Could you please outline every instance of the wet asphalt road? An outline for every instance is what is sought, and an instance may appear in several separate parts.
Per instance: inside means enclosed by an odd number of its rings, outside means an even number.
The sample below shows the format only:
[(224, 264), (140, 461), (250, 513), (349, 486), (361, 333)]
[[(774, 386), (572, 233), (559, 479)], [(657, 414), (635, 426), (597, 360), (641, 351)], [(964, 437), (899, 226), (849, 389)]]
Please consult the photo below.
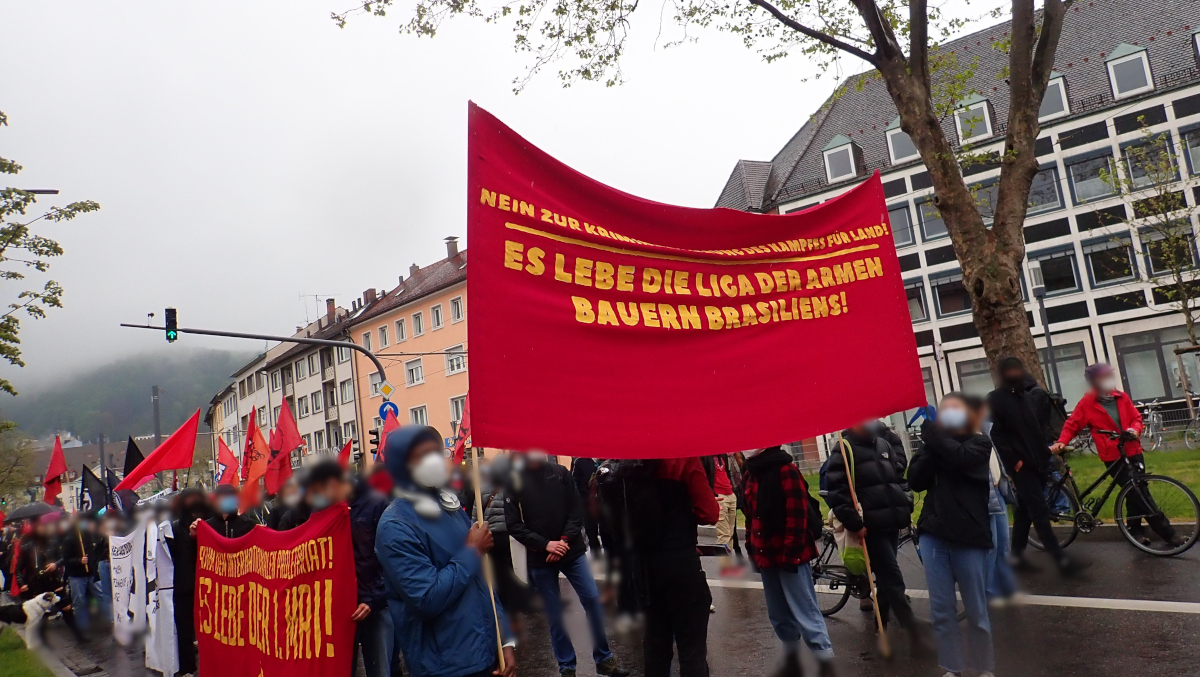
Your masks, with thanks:
[[(1090, 608), (1097, 601), (1050, 600), (993, 611), (992, 618), (998, 677), (1077, 676), (1104, 677), (1200, 675), (1200, 605), (1181, 607), (1191, 613)], [(1072, 555), (1093, 561), (1093, 565), (1078, 577), (1064, 580), (1050, 570), (1050, 561), (1037, 552), (1030, 559), (1045, 564), (1045, 571), (1020, 578), (1023, 593), (1055, 597), (1200, 603), (1200, 547), (1174, 558), (1153, 558), (1102, 532), (1080, 537), (1068, 550)], [(722, 580), (715, 559), (704, 559), (717, 612), (710, 616), (708, 642), (710, 667), (713, 677), (766, 677), (776, 668), (780, 649), (766, 615), (762, 590), (754, 587), (759, 577), (750, 573), (738, 580)], [(827, 622), (841, 674), (868, 677), (942, 677), (934, 658), (911, 657), (905, 634), (896, 626), (888, 631), (897, 655), (888, 662), (875, 656), (874, 616), (860, 611), (854, 598)], [(517, 655), (520, 676), (553, 677), (557, 674), (545, 621), (531, 616)], [(929, 620), (928, 603), (920, 597), (926, 586), (919, 560), (908, 545), (899, 555), (917, 618)], [(591, 645), (582, 610), (576, 602), (567, 609), (567, 625), (580, 659), (578, 675), (595, 675), (590, 659)], [(620, 662), (636, 676), (642, 676), (640, 638), (634, 633), (623, 637), (613, 632), (610, 618), (610, 643)], [(565, 580), (560, 580), (564, 599), (575, 599)]]

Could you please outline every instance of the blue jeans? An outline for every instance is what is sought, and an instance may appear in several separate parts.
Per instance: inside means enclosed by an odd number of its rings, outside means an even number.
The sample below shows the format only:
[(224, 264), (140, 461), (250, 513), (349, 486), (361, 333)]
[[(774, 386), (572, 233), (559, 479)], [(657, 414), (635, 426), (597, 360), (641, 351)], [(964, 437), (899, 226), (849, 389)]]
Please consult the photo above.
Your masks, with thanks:
[(802, 638), (820, 662), (830, 660), (834, 656), (824, 617), (820, 612), (810, 565), (806, 563), (800, 565), (795, 573), (775, 568), (763, 568), (760, 572), (765, 594), (768, 617), (777, 636), (784, 644), (787, 651), (795, 651)]
[(92, 588), (92, 577), (68, 577), (68, 583), (76, 626), (81, 633), (88, 629), (90, 620), (89, 607)]
[(569, 562), (560, 562), (548, 567), (529, 567), (530, 582), (543, 599), (552, 642), (552, 648), (560, 670), (575, 669), (577, 665), (576, 655), (570, 638), (563, 624), (558, 578), (560, 571), (566, 578), (576, 593), (588, 619), (593, 641), (593, 660), (598, 664), (612, 657), (605, 631), (603, 612), (593, 574), (586, 556), (579, 556)]
[(93, 581), (93, 596), (99, 600), (99, 605), (101, 612), (107, 623), (112, 623), (112, 590), (111, 567), (110, 561), (105, 560), (98, 563), (98, 578)]
[[(381, 611), (374, 610), (364, 619), (356, 624), (355, 640), (361, 647), (366, 677), (390, 677), (394, 650), (394, 625), (389, 611), (385, 608)], [(353, 652), (354, 659), (351, 674), (357, 673), (358, 652)]]
[[(959, 674), (966, 668), (981, 672), (990, 671), (994, 668), (994, 650), (991, 637), (986, 595), (989, 549), (958, 546), (930, 534), (921, 534), (922, 557), (929, 591), (932, 625), (937, 640), (938, 660), (940, 668)], [(964, 644), (957, 617), (956, 583), (961, 594), (967, 616), (966, 629), (966, 656), (964, 660)]]
[(1016, 591), (1016, 584), (1014, 575), (1008, 560), (1010, 543), (1010, 528), (1007, 511), (1004, 512), (990, 515), (993, 540), (993, 548), (988, 552), (987, 563), (988, 578), (986, 588), (987, 599), (1012, 597)]

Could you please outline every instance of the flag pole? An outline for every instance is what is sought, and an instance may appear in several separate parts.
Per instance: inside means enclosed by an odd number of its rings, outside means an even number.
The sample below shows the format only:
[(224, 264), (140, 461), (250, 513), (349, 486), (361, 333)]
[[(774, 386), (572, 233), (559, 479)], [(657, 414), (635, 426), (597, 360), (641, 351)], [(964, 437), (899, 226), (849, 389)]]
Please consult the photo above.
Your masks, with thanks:
[[(484, 553), (482, 563), (485, 580), (487, 584), (492, 607), (496, 630), (496, 638), (499, 668), (502, 673), (506, 668), (503, 652), (503, 645), (497, 608), (495, 598), (493, 575), (489, 555)], [(484, 518), (481, 494), (481, 474), (479, 460), (476, 456), (473, 447), (465, 447), (470, 453), (472, 472), (472, 482), (474, 486), (474, 494), (477, 524), (486, 527), (486, 522)]]
[[(891, 648), (881, 616), (877, 590), (873, 578), (868, 550), (864, 537), (863, 542), (863, 550), (866, 573), (873, 605), (874, 613), (877, 623), (881, 655), (886, 659), (891, 657)], [(850, 471), (850, 463), (847, 458), (842, 436), (840, 430), (837, 434), (837, 441), (846, 469), (849, 488), (853, 507), (861, 517), (862, 513), (856, 494), (854, 483), (854, 478)]]

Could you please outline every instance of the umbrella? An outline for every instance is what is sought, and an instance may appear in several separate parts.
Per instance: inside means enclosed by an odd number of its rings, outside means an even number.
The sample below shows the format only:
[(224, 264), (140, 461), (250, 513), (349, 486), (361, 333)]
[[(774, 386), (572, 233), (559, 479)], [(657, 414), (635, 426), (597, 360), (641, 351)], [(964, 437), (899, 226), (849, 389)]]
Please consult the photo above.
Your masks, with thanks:
[(59, 509), (43, 502), (34, 502), (17, 509), (3, 521), (8, 523), (23, 520), (35, 519), (44, 515), (59, 512)]

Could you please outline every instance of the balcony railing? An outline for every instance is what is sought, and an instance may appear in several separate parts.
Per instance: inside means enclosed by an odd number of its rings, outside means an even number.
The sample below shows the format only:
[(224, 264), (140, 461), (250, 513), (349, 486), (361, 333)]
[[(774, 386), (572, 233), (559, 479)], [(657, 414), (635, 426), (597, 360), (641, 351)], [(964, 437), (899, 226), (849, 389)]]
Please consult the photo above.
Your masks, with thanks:
[(327, 382), (334, 381), (336, 376), (335, 372), (335, 368), (332, 366), (328, 366), (323, 369), (322, 376), (322, 381)]
[(338, 419), (338, 407), (326, 407), (324, 411), (325, 411), (325, 421), (333, 421)]
[(292, 383), (288, 383), (283, 386), (284, 397), (293, 397), (294, 391), (294, 386)]

